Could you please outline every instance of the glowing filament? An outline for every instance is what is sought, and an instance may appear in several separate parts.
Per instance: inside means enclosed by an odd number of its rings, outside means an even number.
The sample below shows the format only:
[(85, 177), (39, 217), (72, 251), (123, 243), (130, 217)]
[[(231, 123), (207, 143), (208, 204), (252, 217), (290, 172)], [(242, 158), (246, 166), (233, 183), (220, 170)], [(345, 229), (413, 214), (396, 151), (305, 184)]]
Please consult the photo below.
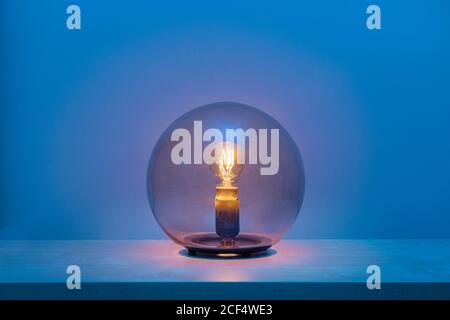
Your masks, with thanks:
[(223, 184), (228, 186), (231, 185), (232, 180), (234, 177), (232, 170), (234, 163), (234, 150), (224, 149), (223, 149), (219, 164), (219, 175), (223, 182)]

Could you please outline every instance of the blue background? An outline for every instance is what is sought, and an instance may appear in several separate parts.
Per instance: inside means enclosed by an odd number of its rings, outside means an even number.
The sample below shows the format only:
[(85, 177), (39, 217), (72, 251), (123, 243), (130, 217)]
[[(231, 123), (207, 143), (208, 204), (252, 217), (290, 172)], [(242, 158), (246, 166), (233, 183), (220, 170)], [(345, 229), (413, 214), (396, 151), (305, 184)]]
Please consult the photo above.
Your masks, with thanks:
[[(217, 101), (235, 101), (255, 106), (279, 120), (292, 135), (302, 154), (306, 172), (306, 191), (304, 205), (288, 237), (298, 238), (450, 238), (450, 81), (450, 26), (448, 1), (374, 1), (382, 9), (382, 31), (371, 31), (366, 28), (366, 8), (373, 1), (99, 1), (49, 1), (0, 0), (1, 55), (1, 190), (0, 239), (90, 239), (165, 238), (152, 216), (147, 200), (145, 183), (147, 163), (158, 137), (173, 120), (194, 107)], [(82, 31), (69, 31), (66, 27), (66, 7), (74, 2), (82, 10)]]

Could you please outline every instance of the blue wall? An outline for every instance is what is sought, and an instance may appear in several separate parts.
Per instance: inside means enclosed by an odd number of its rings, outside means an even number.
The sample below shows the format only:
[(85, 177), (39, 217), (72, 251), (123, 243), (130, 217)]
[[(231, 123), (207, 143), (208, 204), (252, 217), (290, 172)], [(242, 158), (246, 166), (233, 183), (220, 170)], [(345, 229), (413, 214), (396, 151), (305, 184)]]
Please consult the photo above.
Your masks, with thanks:
[[(0, 0), (1, 54), (1, 190), (0, 239), (164, 238), (151, 213), (145, 191), (146, 167), (153, 147), (160, 134), (176, 117), (197, 106), (223, 100), (240, 102), (257, 107), (278, 119), (292, 135), (302, 154), (306, 172), (305, 204), (289, 237), (366, 238), (450, 238), (450, 26), (448, 1), (372, 1), (382, 8), (382, 31), (369, 31), (365, 25), (367, 1), (174, 1), (50, 1)], [(71, 2), (80, 5), (82, 12), (82, 31), (68, 31), (65, 25), (66, 9)]]

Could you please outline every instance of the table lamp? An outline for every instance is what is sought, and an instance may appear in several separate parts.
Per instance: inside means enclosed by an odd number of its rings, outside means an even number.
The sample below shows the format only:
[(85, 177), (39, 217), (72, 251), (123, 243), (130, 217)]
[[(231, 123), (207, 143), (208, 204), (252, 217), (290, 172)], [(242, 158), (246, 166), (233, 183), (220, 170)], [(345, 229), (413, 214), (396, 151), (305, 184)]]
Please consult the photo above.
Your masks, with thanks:
[(304, 170), (301, 155), (294, 141), (281, 124), (269, 115), (251, 106), (232, 102), (218, 102), (199, 107), (183, 115), (172, 123), (160, 137), (152, 153), (147, 172), (147, 193), (150, 205), (156, 220), (164, 231), (172, 240), (188, 249), (189, 255), (206, 254), (214, 256), (239, 255), (246, 256), (267, 250), (282, 238), (294, 223), (302, 204), (305, 186)]

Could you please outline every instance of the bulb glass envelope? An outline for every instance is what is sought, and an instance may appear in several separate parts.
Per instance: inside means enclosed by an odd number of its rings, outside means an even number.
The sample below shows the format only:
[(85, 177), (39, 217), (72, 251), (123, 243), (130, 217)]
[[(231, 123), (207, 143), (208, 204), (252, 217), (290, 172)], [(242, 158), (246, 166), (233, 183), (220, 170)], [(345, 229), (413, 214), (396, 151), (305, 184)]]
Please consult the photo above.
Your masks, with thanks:
[[(230, 102), (219, 102), (197, 108), (185, 114), (173, 122), (162, 135), (155, 146), (149, 163), (147, 175), (147, 194), (154, 215), (160, 226), (171, 239), (192, 251), (219, 253), (244, 253), (265, 250), (280, 240), (295, 222), (303, 200), (305, 185), (304, 169), (300, 153), (295, 143), (280, 123), (265, 113), (247, 105)], [(217, 188), (225, 187), (236, 188), (239, 207), (239, 233), (232, 239), (222, 239), (216, 232)], [(222, 132), (224, 144), (218, 137), (218, 132)], [(230, 132), (241, 133), (240, 140), (237, 135), (233, 136)], [(224, 149), (216, 148), (218, 142)]]

